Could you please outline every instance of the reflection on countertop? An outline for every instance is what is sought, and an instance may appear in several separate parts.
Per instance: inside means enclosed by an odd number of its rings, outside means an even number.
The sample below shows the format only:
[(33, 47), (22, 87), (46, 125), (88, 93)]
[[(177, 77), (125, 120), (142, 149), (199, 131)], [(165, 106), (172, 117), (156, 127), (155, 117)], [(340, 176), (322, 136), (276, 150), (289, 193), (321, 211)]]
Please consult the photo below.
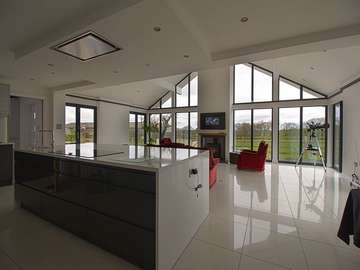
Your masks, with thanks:
[(17, 148), (16, 151), (50, 156), (67, 158), (90, 161), (97, 163), (113, 165), (119, 165), (123, 164), (156, 169), (169, 166), (180, 161), (195, 157), (206, 151), (198, 149), (180, 149), (161, 147), (126, 145), (112, 145), (88, 143), (83, 143), (81, 144), (72, 144), (58, 145), (53, 148), (46, 148), (42, 147), (36, 148)]

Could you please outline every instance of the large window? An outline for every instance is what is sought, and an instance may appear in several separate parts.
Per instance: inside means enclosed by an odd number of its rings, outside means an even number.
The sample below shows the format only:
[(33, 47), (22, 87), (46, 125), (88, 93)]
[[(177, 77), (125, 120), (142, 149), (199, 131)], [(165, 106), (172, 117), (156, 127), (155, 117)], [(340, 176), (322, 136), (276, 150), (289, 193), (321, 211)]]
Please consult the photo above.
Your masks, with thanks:
[(186, 112), (184, 113), (176, 113), (176, 142), (186, 144), (184, 145), (198, 146), (198, 135), (197, 131), (198, 127), (198, 113), (196, 112)]
[(161, 130), (160, 139), (164, 138), (168, 138), (172, 139), (172, 115), (171, 113), (167, 113), (165, 114), (161, 114)]
[(175, 87), (176, 95), (176, 107), (182, 107), (197, 106), (198, 104), (198, 77), (197, 73), (190, 73), (178, 83), (177, 83)]
[(240, 103), (261, 102), (272, 101), (273, 85), (273, 79), (272, 72), (269, 71), (252, 64), (240, 64), (234, 66), (234, 103)]
[(146, 119), (146, 115), (142, 113), (133, 112), (129, 112), (129, 144), (138, 145), (144, 145), (146, 141), (145, 127)]
[(342, 145), (343, 133), (342, 135), (343, 126), (342, 117), (343, 119), (342, 112), (342, 102), (333, 105), (333, 168), (340, 172), (342, 171)]
[(278, 151), (279, 161), (295, 162), (300, 154), (300, 107), (296, 107), (292, 108), (279, 108), (279, 128)]
[[(296, 162), (303, 148), (309, 144), (309, 132), (307, 129), (307, 123), (312, 122), (322, 124), (326, 123), (327, 119), (326, 114), (326, 106), (314, 106), (312, 107), (302, 107), (280, 108), (279, 111), (279, 136), (278, 149), (279, 161), (290, 162)], [(324, 128), (316, 131), (316, 135), (324, 158), (326, 161), (326, 148), (327, 132)], [(303, 163), (311, 163), (320, 161), (319, 155), (315, 156), (308, 151), (306, 151), (303, 157)]]
[(96, 126), (97, 121), (96, 116), (96, 107), (92, 106), (73, 104), (67, 103), (65, 107), (65, 143), (68, 144), (86, 144), (84, 143), (92, 144), (96, 143)]
[(326, 98), (326, 96), (298, 83), (288, 79), (281, 76), (279, 78), (279, 100), (294, 100), (307, 99), (311, 99)]
[(150, 119), (149, 128), (150, 126), (149, 143), (152, 144), (159, 144), (160, 140), (160, 114), (150, 114)]
[(269, 146), (268, 148), (267, 159), (271, 161), (272, 153), (272, 109), (256, 109), (252, 110), (234, 110), (234, 150), (238, 151), (244, 149), (257, 150), (260, 142), (265, 141)]

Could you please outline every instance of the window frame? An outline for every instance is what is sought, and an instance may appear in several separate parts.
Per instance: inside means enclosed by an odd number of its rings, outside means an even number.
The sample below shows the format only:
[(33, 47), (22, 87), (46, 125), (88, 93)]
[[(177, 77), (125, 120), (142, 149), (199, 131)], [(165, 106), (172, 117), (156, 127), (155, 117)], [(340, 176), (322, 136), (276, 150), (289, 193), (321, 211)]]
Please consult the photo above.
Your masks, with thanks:
[(185, 113), (189, 116), (188, 117), (187, 121), (188, 119), (187, 141), (187, 145), (191, 146), (190, 145), (191, 139), (191, 129), (190, 127), (191, 123), (190, 114), (193, 113), (197, 113), (197, 129), (199, 129), (199, 115), (198, 111), (187, 111), (183, 112), (179, 111), (180, 112), (175, 112), (175, 125), (174, 123), (175, 131), (174, 137), (176, 144), (177, 142), (177, 117), (178, 113)]
[[(285, 106), (279, 107), (277, 108), (278, 112), (277, 114), (278, 118), (277, 120), (278, 124), (278, 128), (277, 129), (278, 132), (277, 137), (278, 135), (277, 144), (277, 155), (278, 163), (291, 164), (295, 164), (296, 162), (297, 161), (292, 161), (280, 160), (279, 156), (280, 154), (279, 149), (280, 151), (280, 145), (279, 141), (280, 137), (280, 109), (283, 108), (299, 108), (300, 115), (299, 140), (299, 149), (298, 156), (300, 155), (302, 150), (303, 150), (303, 108), (308, 107), (324, 107), (325, 109), (325, 123), (328, 123), (328, 105), (311, 105), (309, 106)], [(325, 164), (327, 164), (328, 151), (328, 129), (325, 129), (325, 148), (323, 154), (323, 156)], [(308, 165), (312, 165), (314, 163), (308, 162), (303, 162), (301, 161), (302, 164)], [(322, 164), (317, 162), (317, 166), (322, 166)]]
[[(194, 108), (198, 107), (198, 105), (194, 106), (191, 106), (191, 97), (190, 93), (191, 81), (191, 74), (193, 74), (194, 73), (189, 73), (181, 80), (175, 85), (174, 102), (174, 107), (172, 108), (180, 108), (178, 109), (185, 108)], [(187, 86), (188, 84), (187, 91), (188, 95), (187, 106), (177, 106), (177, 94), (176, 90), (178, 85), (185, 81), (186, 79), (187, 81)], [(199, 92), (200, 91), (197, 91), (197, 95)], [(199, 95), (197, 96), (199, 97)], [(199, 98), (198, 99), (199, 102)]]
[[(134, 145), (138, 146), (138, 116), (140, 115), (144, 116), (144, 124), (147, 124), (147, 117), (146, 113), (143, 113), (134, 111), (130, 111), (128, 115), (133, 114), (135, 115), (135, 143)], [(146, 145), (147, 141), (147, 133), (145, 129), (144, 130), (144, 145)]]
[[(80, 123), (80, 112), (81, 108), (89, 109), (93, 109), (94, 111), (94, 138), (93, 143), (96, 144), (97, 144), (97, 120), (98, 122), (97, 115), (97, 106), (81, 104), (77, 103), (70, 103), (66, 102), (65, 104), (65, 108), (64, 108), (66, 111), (66, 107), (75, 107), (75, 143), (66, 143), (65, 141), (65, 144), (81, 144)], [(64, 125), (64, 129), (65, 131), (65, 127)]]
[[(278, 88), (277, 95), (278, 93), (277, 100), (277, 101), (282, 102), (286, 102), (303, 100), (310, 101), (312, 100), (327, 99), (327, 96), (322, 93), (311, 88), (307, 86), (281, 75), (279, 75), (278, 78)], [(294, 99), (280, 100), (280, 80), (282, 79), (288, 81), (299, 86), (300, 90), (300, 98), (298, 99)], [(305, 99), (303, 97), (304, 88), (305, 88), (317, 94), (322, 97), (317, 98), (313, 98)], [(306, 107), (305, 105), (304, 107)]]
[[(235, 94), (236, 90), (235, 85), (235, 74), (236, 76), (235, 69), (236, 64), (235, 66), (234, 64), (232, 72), (233, 74), (233, 100), (233, 105), (237, 105), (265, 103), (274, 102), (274, 73), (271, 71), (258, 65), (251, 63), (244, 63), (242, 64), (247, 64), (251, 66), (251, 101), (249, 102), (235, 102)], [(272, 81), (271, 86), (271, 100), (267, 101), (254, 101), (254, 70), (255, 68), (259, 69), (271, 74)]]
[[(332, 133), (332, 168), (333, 168), (339, 172), (341, 173), (342, 172), (343, 164), (343, 101), (340, 101), (332, 105), (333, 109), (333, 113), (332, 122), (333, 126)], [(336, 121), (335, 117), (335, 113), (336, 107), (338, 104), (340, 107), (340, 135), (339, 142), (340, 140), (339, 151), (339, 165), (338, 169), (335, 165), (335, 157), (334, 159), (335, 153), (335, 128), (334, 130), (335, 125), (335, 121)]]
[(236, 148), (236, 142), (235, 121), (235, 111), (242, 111), (240, 110), (247, 111), (251, 110), (251, 120), (250, 124), (251, 124), (250, 134), (251, 148), (250, 150), (253, 150), (254, 144), (253, 138), (254, 132), (253, 124), (254, 122), (254, 110), (271, 110), (271, 155), (270, 159), (266, 159), (266, 161), (271, 162), (273, 161), (273, 146), (274, 142), (273, 141), (274, 115), (274, 108), (258, 108), (254, 109), (253, 108), (249, 109), (233, 109), (233, 151), (235, 152), (239, 151)]

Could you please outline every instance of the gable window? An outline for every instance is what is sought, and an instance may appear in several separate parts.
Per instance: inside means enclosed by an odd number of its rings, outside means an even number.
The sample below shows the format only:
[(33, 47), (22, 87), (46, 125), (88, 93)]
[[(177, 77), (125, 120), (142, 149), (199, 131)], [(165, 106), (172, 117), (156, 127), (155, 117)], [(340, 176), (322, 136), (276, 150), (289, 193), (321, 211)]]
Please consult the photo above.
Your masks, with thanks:
[(257, 66), (253, 64), (239, 64), (234, 66), (234, 103), (266, 102), (272, 101), (273, 91), (273, 76), (272, 72)]
[(172, 93), (169, 91), (165, 96), (161, 98), (161, 107), (159, 108), (169, 108), (173, 107), (172, 104)]
[(294, 100), (309, 99), (313, 99), (326, 98), (326, 96), (318, 92), (300, 84), (289, 79), (279, 76), (279, 100)]
[(195, 72), (189, 74), (185, 77), (175, 86), (176, 96), (176, 107), (184, 107), (197, 106), (198, 104), (198, 74)]

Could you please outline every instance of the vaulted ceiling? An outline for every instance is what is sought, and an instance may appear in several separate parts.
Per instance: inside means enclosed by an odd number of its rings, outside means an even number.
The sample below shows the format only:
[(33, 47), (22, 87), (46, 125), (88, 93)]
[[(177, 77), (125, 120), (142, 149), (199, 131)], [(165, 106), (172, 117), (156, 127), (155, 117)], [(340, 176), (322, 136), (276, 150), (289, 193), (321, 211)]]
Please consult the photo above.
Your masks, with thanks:
[[(14, 80), (30, 80), (49, 90), (62, 90), (81, 85), (86, 89), (110, 87), (121, 84), (171, 76), (211, 67), (236, 63), (258, 61), (307, 53), (319, 52), (326, 49), (330, 55), (332, 49), (360, 45), (360, 2), (356, 0), (295, 0), (291, 1), (275, 0), (270, 1), (258, 0), (125, 0), (74, 0), (70, 1), (40, 0), (2, 0), (0, 4), (0, 78), (10, 78)], [(49, 48), (55, 45), (88, 30), (95, 31), (124, 49), (115, 53), (84, 62), (59, 53)], [(277, 65), (292, 76), (293, 70), (298, 72), (296, 65), (284, 65), (280, 59)], [(358, 71), (345, 69), (346, 63), (340, 61), (337, 65), (345, 65), (339, 69), (345, 70), (351, 74)], [(321, 85), (314, 81), (315, 88), (331, 89), (330, 85)], [(309, 66), (305, 58), (298, 58), (304, 61), (304, 66)], [(248, 17), (248, 22), (242, 22), (242, 17)], [(337, 83), (327, 80), (332, 87)], [(154, 27), (160, 27), (161, 31), (154, 31)], [(309, 61), (317, 59), (310, 56)], [(275, 65), (269, 62), (265, 65)]]

